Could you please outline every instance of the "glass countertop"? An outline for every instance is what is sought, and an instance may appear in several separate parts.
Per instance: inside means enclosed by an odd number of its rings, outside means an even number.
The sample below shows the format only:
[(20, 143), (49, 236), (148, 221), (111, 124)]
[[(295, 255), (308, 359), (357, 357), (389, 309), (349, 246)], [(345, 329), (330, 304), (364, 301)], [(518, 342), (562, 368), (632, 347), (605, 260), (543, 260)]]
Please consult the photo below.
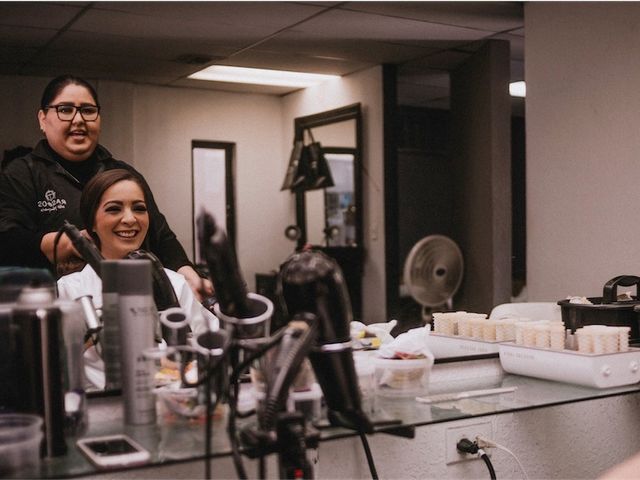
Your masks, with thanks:
[[(459, 392), (484, 388), (518, 387), (514, 392), (429, 404), (416, 402), (415, 397), (388, 397), (376, 396), (370, 403), (373, 413), (369, 412), (378, 432), (390, 428), (390, 422), (410, 428), (437, 423), (563, 404), (638, 392), (640, 384), (604, 389), (596, 389), (508, 374), (498, 377), (490, 377), (484, 380), (447, 381), (446, 384), (430, 383), (430, 393)], [(205, 458), (204, 421), (170, 421), (160, 417), (156, 425), (138, 426), (124, 425), (119, 397), (90, 398), (89, 428), (84, 436), (94, 436), (118, 433), (125, 433), (139, 442), (151, 452), (151, 460), (147, 467), (201, 459)], [(95, 474), (97, 471), (75, 446), (75, 438), (68, 438), (68, 454), (52, 459), (43, 460), (37, 475), (42, 478), (65, 478)], [(231, 451), (226, 431), (226, 405), (213, 422), (212, 457), (229, 456)], [(354, 431), (333, 427), (319, 427), (321, 442), (356, 435)], [(251, 418), (238, 421), (238, 429), (256, 420)]]

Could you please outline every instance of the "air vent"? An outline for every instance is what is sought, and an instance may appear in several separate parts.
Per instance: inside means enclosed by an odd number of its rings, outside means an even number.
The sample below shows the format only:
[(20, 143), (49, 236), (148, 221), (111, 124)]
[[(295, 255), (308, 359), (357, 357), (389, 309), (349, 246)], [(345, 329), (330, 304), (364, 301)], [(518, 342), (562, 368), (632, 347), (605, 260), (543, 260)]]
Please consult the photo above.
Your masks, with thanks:
[(213, 56), (193, 54), (185, 54), (177, 56), (173, 61), (177, 63), (192, 65), (202, 65), (209, 64), (215, 60), (219, 60), (225, 57), (217, 56)]

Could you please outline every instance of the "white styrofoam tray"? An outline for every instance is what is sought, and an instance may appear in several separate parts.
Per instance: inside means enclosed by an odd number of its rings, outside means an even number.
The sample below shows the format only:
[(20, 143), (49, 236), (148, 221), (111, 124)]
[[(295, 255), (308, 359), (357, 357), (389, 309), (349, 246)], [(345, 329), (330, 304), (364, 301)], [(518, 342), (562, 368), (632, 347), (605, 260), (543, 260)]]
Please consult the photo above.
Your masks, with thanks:
[(427, 336), (427, 346), (436, 359), (440, 358), (459, 357), (498, 353), (499, 349), (498, 347), (501, 342), (493, 341), (484, 341), (468, 337), (452, 336), (430, 332)]
[(521, 346), (513, 343), (501, 343), (499, 349), (500, 361), (504, 370), (509, 373), (597, 388), (607, 388), (633, 384), (640, 381), (640, 349), (632, 347), (629, 351), (609, 354), (589, 354), (568, 350), (553, 350), (542, 348)]

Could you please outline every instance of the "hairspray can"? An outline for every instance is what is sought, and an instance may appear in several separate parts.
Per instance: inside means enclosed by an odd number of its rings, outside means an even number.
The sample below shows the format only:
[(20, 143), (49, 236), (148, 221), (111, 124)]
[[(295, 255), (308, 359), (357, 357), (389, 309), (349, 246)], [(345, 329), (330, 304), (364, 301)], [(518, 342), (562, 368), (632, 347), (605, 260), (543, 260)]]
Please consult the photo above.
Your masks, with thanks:
[(125, 422), (131, 425), (139, 425), (156, 423), (155, 397), (153, 393), (153, 378), (150, 365), (143, 354), (144, 350), (155, 346), (154, 337), (154, 327), (157, 322), (157, 310), (153, 299), (152, 278), (152, 266), (150, 260), (117, 260), (117, 266), (121, 353), (122, 382), (123, 390)]
[(117, 261), (105, 260), (101, 266), (102, 280), (102, 317), (103, 328), (101, 337), (102, 355), (105, 366), (105, 389), (120, 389), (122, 384), (121, 380), (120, 327), (119, 318)]

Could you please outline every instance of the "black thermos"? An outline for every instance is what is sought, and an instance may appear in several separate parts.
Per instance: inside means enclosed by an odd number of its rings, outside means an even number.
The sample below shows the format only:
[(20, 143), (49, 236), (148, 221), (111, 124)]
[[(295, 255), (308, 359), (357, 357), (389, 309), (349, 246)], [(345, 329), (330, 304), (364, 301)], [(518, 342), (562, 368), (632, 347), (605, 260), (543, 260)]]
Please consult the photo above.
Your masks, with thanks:
[(21, 412), (42, 415), (44, 426), (44, 440), (41, 453), (48, 457), (63, 455), (67, 451), (64, 432), (65, 417), (64, 396), (64, 365), (65, 349), (62, 326), (62, 312), (53, 304), (53, 296), (50, 288), (36, 288), (26, 287), (22, 292), (17, 302), (14, 306), (10, 329), (13, 366), (12, 383), (18, 404), (16, 409)]

